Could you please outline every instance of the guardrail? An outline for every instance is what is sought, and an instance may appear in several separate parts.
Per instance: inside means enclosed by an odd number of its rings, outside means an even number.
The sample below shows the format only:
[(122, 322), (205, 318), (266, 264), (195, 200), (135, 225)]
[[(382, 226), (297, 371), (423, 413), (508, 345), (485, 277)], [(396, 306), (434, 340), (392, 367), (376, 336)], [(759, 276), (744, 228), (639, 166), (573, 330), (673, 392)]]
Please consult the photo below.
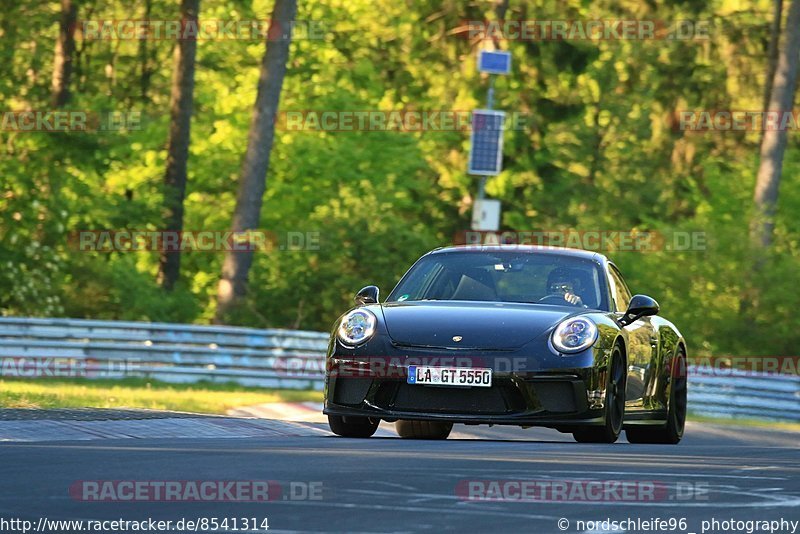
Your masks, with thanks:
[(204, 326), (158, 323), (98, 321), (71, 319), (39, 319), (2, 317), (0, 321), (0, 357), (3, 361), (0, 373), (6, 376), (24, 376), (29, 373), (39, 376), (81, 376), (91, 378), (145, 377), (175, 383), (194, 382), (204, 380), (215, 382), (234, 382), (248, 386), (301, 389), (322, 389), (324, 373), (324, 357), (329, 337), (326, 333), (273, 329), (266, 330), (220, 326)]
[[(196, 382), (202, 380), (214, 382), (235, 382), (247, 386), (319, 390), (323, 387), (324, 357), (329, 337), (327, 333), (287, 330), (133, 322), (0, 317), (0, 375), (25, 376), (13, 362), (44, 361), (39, 375), (101, 377), (105, 378), (144, 377), (175, 383)], [(692, 412), (713, 417), (750, 418), (778, 421), (800, 422), (800, 377), (791, 375), (763, 374), (689, 366), (689, 405)]]
[(800, 376), (790, 375), (757, 373), (732, 369), (720, 370), (707, 367), (690, 366), (688, 370), (689, 387), (688, 394), (689, 408), (694, 414), (735, 419), (761, 419), (771, 421), (800, 422)]

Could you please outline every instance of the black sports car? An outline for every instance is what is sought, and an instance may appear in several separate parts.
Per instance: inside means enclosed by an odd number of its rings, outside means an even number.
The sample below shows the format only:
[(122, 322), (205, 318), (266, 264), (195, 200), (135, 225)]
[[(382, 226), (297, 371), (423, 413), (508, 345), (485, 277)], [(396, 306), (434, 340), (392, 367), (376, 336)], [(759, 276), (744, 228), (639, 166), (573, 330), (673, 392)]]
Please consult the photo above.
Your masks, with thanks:
[(324, 410), (333, 433), (348, 437), (370, 437), (381, 420), (395, 423), (400, 437), (446, 439), (454, 423), (544, 426), (571, 433), (578, 442), (614, 443), (624, 427), (629, 443), (678, 443), (683, 435), (687, 404), (686, 342), (673, 324), (658, 315), (658, 302), (645, 295), (632, 296), (617, 267), (602, 254), (580, 250), (512, 245), (489, 247), (466, 246), (437, 249), (423, 256), (410, 269), (382, 304), (377, 286), (364, 287), (355, 297), (357, 306), (336, 320), (328, 350)]

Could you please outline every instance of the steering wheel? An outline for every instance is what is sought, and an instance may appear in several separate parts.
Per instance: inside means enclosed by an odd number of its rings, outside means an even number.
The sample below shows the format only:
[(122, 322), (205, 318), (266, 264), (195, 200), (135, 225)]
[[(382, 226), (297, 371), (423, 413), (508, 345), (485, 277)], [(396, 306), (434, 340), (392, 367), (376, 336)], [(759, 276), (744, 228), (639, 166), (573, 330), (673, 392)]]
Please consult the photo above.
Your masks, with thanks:
[(559, 295), (547, 295), (538, 300), (538, 302), (543, 303), (551, 302), (555, 304), (559, 304), (563, 305), (570, 304), (563, 296)]

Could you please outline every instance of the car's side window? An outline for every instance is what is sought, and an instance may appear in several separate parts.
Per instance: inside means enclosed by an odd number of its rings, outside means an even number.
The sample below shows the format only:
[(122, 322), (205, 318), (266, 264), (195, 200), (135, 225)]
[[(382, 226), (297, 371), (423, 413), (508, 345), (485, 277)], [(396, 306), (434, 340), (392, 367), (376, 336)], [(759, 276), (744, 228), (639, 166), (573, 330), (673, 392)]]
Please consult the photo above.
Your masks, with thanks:
[(617, 311), (624, 312), (627, 308), (632, 296), (624, 280), (618, 270), (613, 265), (609, 265), (609, 271), (614, 300), (616, 305)]

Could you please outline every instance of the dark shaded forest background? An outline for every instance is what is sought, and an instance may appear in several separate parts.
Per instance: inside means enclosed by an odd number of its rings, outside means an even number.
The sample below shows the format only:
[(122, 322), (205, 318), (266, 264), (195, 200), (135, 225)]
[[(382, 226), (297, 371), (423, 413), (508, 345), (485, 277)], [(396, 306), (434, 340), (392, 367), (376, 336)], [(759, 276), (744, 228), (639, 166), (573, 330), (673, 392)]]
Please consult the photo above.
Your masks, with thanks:
[[(800, 160), (796, 132), (790, 131), (774, 231), (769, 246), (753, 248), (749, 236), (761, 132), (684, 132), (675, 126), (681, 110), (763, 110), (769, 71), (774, 2), (510, 1), (507, 19), (629, 19), (710, 21), (708, 40), (501, 41), (498, 46), (513, 52), (513, 73), (496, 81), (496, 108), (526, 115), (525, 128), (506, 131), (503, 173), (486, 181), (487, 195), (503, 201), (502, 229), (706, 232), (706, 250), (611, 253), (634, 291), (654, 296), (697, 354), (796, 355), (800, 337), (800, 183)], [(0, 314), (207, 323), (215, 316), (223, 252), (183, 253), (179, 279), (171, 290), (160, 287), (158, 252), (100, 253), (78, 251), (68, 237), (77, 230), (163, 229), (174, 40), (85, 40), (77, 33), (66, 110), (141, 111), (141, 128), (104, 132), (0, 132)], [(278, 127), (275, 133), (259, 228), (282, 235), (288, 232), (319, 232), (318, 250), (274, 250), (255, 253), (246, 297), (227, 322), (240, 325), (325, 330), (351, 302), (355, 290), (373, 282), (386, 293), (419, 254), (452, 242), (457, 231), (468, 229), (478, 180), (466, 174), (469, 134), (461, 131), (290, 131)], [(293, 38), (281, 95), (281, 110), (470, 110), (484, 106), (488, 79), (476, 71), (475, 54), (482, 44), (458, 31), (464, 20), (491, 20), (496, 16), (493, 2), (401, 0), (317, 0), (298, 2), (297, 20), (321, 22), (323, 39)], [(231, 223), (265, 44), (262, 40), (201, 40), (197, 42), (183, 229), (228, 231)], [(49, 109), (52, 105), (52, 74), (62, 8), (60, 1), (1, 1), (0, 98), (2, 110)], [(170, 0), (83, 0), (75, 2), (78, 20), (173, 19), (180, 17), (179, 2)], [(269, 19), (274, 0), (201, 0), (200, 19)]]

